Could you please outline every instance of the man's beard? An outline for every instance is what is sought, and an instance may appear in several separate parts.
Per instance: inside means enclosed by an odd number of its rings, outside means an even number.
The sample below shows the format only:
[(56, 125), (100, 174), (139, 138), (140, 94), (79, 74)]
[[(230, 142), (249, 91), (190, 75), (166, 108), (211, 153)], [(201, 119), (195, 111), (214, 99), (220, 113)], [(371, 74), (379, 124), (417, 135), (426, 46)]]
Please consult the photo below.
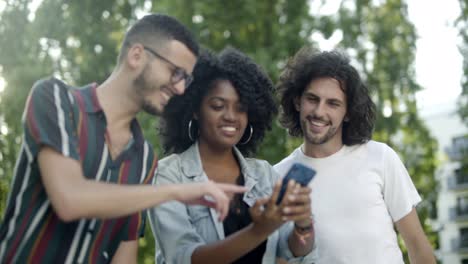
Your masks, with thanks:
[(331, 126), (331, 124), (329, 128), (323, 136), (311, 135), (309, 130), (307, 130), (307, 124), (308, 120), (306, 121), (301, 121), (302, 123), (302, 129), (304, 132), (304, 136), (307, 143), (315, 145), (320, 145), (325, 143), (332, 139), (336, 134), (338, 132), (338, 128)]
[(160, 116), (162, 114), (160, 110), (150, 102), (144, 99), (143, 100), (142, 107), (143, 111), (151, 115), (156, 116)]
[(140, 74), (134, 81), (134, 86), (136, 87), (136, 91), (142, 101), (142, 103), (141, 107), (143, 111), (149, 114), (157, 116), (161, 115), (161, 111), (153, 104), (148, 100), (146, 100), (145, 95), (146, 92), (149, 92), (158, 90), (159, 89), (155, 86), (157, 85), (152, 85), (147, 81), (146, 77), (145, 77), (150, 70), (150, 66), (147, 65), (143, 71)]

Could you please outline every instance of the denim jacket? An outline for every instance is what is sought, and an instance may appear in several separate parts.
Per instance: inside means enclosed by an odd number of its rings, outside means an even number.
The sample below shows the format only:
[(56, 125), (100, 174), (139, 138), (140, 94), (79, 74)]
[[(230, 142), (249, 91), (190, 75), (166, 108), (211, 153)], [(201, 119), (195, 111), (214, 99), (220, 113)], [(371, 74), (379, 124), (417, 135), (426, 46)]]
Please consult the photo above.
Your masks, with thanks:
[[(175, 201), (171, 201), (162, 204), (148, 211), (151, 227), (156, 240), (156, 263), (161, 264), (165, 263), (172, 264), (191, 264), (191, 256), (196, 248), (225, 238), (223, 223), (218, 221), (218, 216), (215, 210), (204, 206), (196, 205), (188, 205)], [(154, 184), (159, 185), (174, 183), (183, 183), (204, 182), (208, 181), (208, 177), (203, 170), (198, 147), (198, 142), (180, 154), (173, 154), (163, 159), (159, 162)], [(243, 195), (243, 201), (252, 206), (258, 198), (269, 197), (272, 192), (272, 187), (279, 177), (268, 162), (262, 160), (246, 158), (235, 148), (234, 150), (240, 164), (241, 171), (245, 178), (245, 185), (249, 190)], [(298, 263), (309, 264), (313, 263), (315, 249), (306, 256), (294, 258), (288, 246), (288, 238), (293, 228), (293, 223), (289, 222), (284, 224), (268, 237), (266, 248), (262, 261), (263, 264), (275, 263), (277, 257), (285, 258), (291, 263)]]

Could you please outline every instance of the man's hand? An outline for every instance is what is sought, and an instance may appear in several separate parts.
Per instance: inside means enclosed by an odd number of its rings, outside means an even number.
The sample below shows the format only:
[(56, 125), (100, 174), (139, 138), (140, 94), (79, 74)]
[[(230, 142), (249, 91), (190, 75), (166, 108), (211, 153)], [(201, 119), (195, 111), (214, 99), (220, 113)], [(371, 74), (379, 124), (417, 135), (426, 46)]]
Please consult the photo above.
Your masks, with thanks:
[(294, 256), (303, 256), (307, 254), (312, 250), (314, 241), (314, 236), (313, 221), (311, 215), (311, 198), (310, 200), (311, 189), (307, 187), (303, 187), (296, 183), (295, 183), (292, 191), (293, 195), (287, 196), (284, 200), (283, 217), (291, 221), (294, 221), (294, 231), (290, 235), (288, 240), (289, 242), (289, 246)]
[(229, 184), (216, 183), (212, 181), (207, 181), (209, 182), (173, 185), (178, 189), (175, 191), (176, 200), (183, 203), (192, 205), (195, 204), (207, 206), (215, 209), (218, 213), (220, 221), (223, 221), (229, 210), (229, 202), (234, 193), (242, 193), (246, 191), (246, 187)]
[(299, 227), (305, 227), (311, 225), (311, 198), (310, 200), (311, 189), (307, 187), (301, 187), (299, 184), (295, 183), (293, 189), (293, 195), (285, 197), (284, 202), (283, 214), (287, 219), (291, 221), (295, 221), (295, 225)]
[(38, 160), (42, 179), (48, 196), (56, 213), (62, 221), (73, 221), (83, 218), (100, 218), (105, 219), (126, 216), (171, 200), (176, 200), (187, 203), (207, 205), (216, 209), (220, 215), (220, 219), (224, 219), (227, 214), (229, 206), (229, 196), (235, 193), (245, 192), (245, 188), (234, 185), (224, 184), (217, 184), (212, 182), (188, 184), (170, 184), (162, 186), (142, 185), (126, 185), (103, 182), (88, 179), (83, 175), (81, 164), (76, 160), (66, 157), (49, 147), (43, 147), (39, 153)]

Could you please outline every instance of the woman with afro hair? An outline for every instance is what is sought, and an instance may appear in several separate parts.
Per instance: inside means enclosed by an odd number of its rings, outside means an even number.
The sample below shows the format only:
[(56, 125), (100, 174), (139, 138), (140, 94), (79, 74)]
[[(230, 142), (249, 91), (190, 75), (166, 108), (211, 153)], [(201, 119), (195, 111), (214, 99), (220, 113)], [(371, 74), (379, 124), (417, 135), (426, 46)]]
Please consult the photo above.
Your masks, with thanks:
[[(246, 193), (235, 195), (232, 199), (229, 212), (224, 222), (220, 222), (216, 211), (206, 206), (167, 202), (151, 210), (149, 214), (151, 226), (157, 242), (156, 251), (157, 264), (168, 263), (275, 263), (278, 257), (285, 259), (291, 263), (313, 263), (313, 231), (302, 227), (311, 225), (310, 189), (290, 181), (284, 198), (279, 204), (276, 203), (281, 183), (279, 177), (268, 162), (251, 157), (264, 137), (266, 131), (271, 129), (271, 122), (278, 111), (273, 96), (273, 85), (269, 78), (257, 64), (244, 54), (232, 48), (227, 48), (218, 55), (206, 51), (199, 57), (193, 73), (194, 81), (183, 95), (174, 97), (167, 104), (160, 123), (160, 133), (164, 151), (170, 155), (160, 161), (155, 181), (156, 185), (213, 181), (220, 185), (230, 183), (247, 187)], [(211, 203), (208, 197), (206, 204)]]

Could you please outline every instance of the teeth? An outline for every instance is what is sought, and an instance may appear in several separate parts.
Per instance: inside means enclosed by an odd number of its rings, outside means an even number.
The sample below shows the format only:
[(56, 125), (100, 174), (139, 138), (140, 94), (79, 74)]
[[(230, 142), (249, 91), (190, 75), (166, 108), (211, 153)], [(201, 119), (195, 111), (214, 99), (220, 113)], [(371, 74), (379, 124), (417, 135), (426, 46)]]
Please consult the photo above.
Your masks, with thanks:
[(315, 126), (320, 126), (321, 127), (326, 126), (326, 124), (322, 122), (316, 121), (311, 121), (311, 123)]
[(236, 128), (234, 127), (222, 127), (222, 130), (232, 132), (236, 131)]

